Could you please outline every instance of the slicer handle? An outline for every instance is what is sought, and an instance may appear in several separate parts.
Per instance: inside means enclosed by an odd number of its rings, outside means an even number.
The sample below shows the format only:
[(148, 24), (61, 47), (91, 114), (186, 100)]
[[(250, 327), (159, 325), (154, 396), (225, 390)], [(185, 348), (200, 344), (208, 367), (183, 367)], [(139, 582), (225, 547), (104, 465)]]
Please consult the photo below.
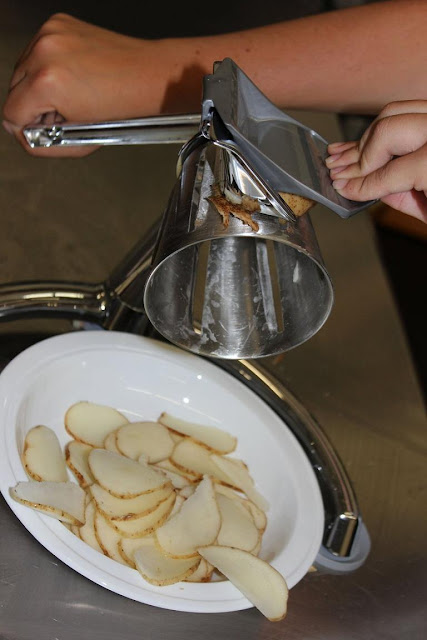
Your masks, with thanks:
[(199, 130), (200, 124), (200, 114), (187, 114), (185, 115), (169, 115), (128, 120), (95, 123), (73, 124), (55, 124), (50, 126), (36, 125), (27, 126), (24, 130), (24, 135), (31, 148), (44, 148), (54, 146), (118, 145), (165, 144), (170, 143), (183, 144)]

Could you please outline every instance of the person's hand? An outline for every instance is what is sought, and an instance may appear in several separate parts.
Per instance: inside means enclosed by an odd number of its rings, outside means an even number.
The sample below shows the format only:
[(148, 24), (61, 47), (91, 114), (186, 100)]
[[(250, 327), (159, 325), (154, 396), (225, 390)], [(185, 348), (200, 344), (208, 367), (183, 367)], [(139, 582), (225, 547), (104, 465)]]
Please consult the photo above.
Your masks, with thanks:
[(10, 84), (10, 91), (3, 109), (4, 125), (6, 130), (14, 135), (28, 151), (34, 155), (82, 156), (91, 152), (94, 147), (57, 148), (30, 150), (22, 134), (22, 129), (25, 125), (40, 123), (51, 124), (55, 121), (83, 122), (122, 119), (154, 114), (160, 111), (163, 96), (150, 89), (150, 82), (159, 81), (155, 64), (156, 56), (156, 43), (125, 36), (91, 25), (63, 14), (58, 14), (49, 19), (30, 42), (17, 63)]
[(351, 200), (362, 201), (373, 199), (380, 199), (391, 207), (427, 222), (427, 101), (414, 100), (390, 103), (386, 106), (366, 131), (359, 142), (335, 143), (328, 146), (329, 156), (326, 161), (334, 187), (341, 195)]

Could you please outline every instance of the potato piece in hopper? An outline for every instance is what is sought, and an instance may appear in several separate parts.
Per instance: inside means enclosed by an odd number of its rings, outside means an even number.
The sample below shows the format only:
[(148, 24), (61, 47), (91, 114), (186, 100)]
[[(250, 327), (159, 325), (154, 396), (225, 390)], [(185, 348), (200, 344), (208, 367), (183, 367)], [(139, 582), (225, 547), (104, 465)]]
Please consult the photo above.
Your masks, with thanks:
[(183, 580), (191, 575), (197, 568), (201, 560), (200, 555), (194, 558), (184, 559), (179, 559), (167, 557), (159, 550), (154, 541), (151, 541), (134, 551), (133, 558), (137, 569), (145, 580), (150, 583), (159, 586), (164, 586), (173, 584)]
[(148, 493), (165, 486), (169, 483), (168, 479), (160, 472), (149, 466), (130, 459), (115, 453), (102, 449), (94, 449), (89, 455), (88, 460), (90, 469), (94, 477), (99, 485), (114, 496), (120, 498), (133, 498), (144, 493)]
[(88, 464), (88, 457), (93, 448), (92, 446), (76, 441), (71, 441), (66, 445), (65, 454), (66, 464), (74, 474), (82, 488), (85, 488), (94, 483), (94, 479)]
[(66, 467), (58, 438), (53, 430), (43, 425), (39, 425), (31, 429), (27, 434), (25, 438), (23, 455), (22, 457), (25, 470), (32, 479), (38, 481), (43, 481), (64, 482), (68, 481), (68, 476)]
[(199, 549), (199, 554), (227, 577), (252, 604), (271, 621), (279, 621), (285, 617), (287, 610), (288, 588), (285, 580), (277, 570), (267, 563), (248, 552), (230, 547), (218, 546), (209, 546)]
[(157, 422), (134, 422), (123, 426), (118, 429), (116, 433), (116, 446), (120, 453), (137, 461), (142, 454), (146, 454), (148, 463), (155, 463), (168, 458), (171, 454), (175, 444), (169, 433), (167, 428)]
[(237, 439), (230, 434), (218, 428), (190, 422), (177, 418), (165, 412), (159, 417), (159, 422), (169, 428), (182, 434), (189, 436), (218, 453), (222, 454), (229, 453), (235, 450), (237, 443)]
[(221, 519), (212, 482), (209, 477), (205, 477), (200, 483), (192, 496), (186, 500), (179, 511), (156, 531), (155, 535), (162, 551), (173, 557), (188, 557), (197, 556), (197, 547), (211, 544), (216, 540), (221, 524)]
[(17, 501), (36, 510), (69, 524), (80, 525), (84, 523), (85, 497), (85, 492), (81, 487), (74, 483), (70, 482), (52, 482), (48, 481), (36, 482), (18, 482), (16, 486), (10, 490), (10, 496)]
[(279, 191), (280, 196), (288, 205), (296, 216), (299, 217), (303, 215), (311, 209), (317, 202), (302, 196)]
[(81, 442), (97, 447), (103, 447), (105, 438), (110, 432), (129, 422), (119, 411), (110, 407), (89, 402), (82, 401), (72, 405), (65, 414), (65, 429), (72, 437)]

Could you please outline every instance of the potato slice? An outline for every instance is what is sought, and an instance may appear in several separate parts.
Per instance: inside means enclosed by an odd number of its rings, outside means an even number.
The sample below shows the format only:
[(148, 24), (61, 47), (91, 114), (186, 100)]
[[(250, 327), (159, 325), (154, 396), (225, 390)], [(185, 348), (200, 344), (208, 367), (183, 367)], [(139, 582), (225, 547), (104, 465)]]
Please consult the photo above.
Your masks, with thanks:
[(178, 495), (184, 499), (186, 499), (193, 495), (197, 487), (197, 485), (193, 483), (194, 484), (188, 485), (178, 490)]
[(190, 480), (184, 475), (163, 468), (157, 465), (153, 465), (157, 468), (161, 469), (162, 473), (166, 475), (166, 476), (171, 482), (175, 489), (181, 489), (185, 487), (193, 484), (191, 480)]
[(89, 453), (93, 450), (92, 446), (73, 440), (66, 445), (65, 452), (65, 456), (66, 464), (74, 474), (81, 487), (85, 488), (93, 484), (94, 480), (88, 464), (88, 459)]
[(136, 566), (133, 557), (134, 552), (139, 548), (150, 543), (154, 541), (153, 535), (148, 535), (141, 538), (122, 538), (118, 544), (118, 550), (120, 554), (127, 564), (131, 566), (136, 570)]
[(12, 498), (21, 503), (45, 514), (67, 523), (71, 524), (80, 525), (84, 523), (85, 496), (85, 492), (81, 487), (74, 483), (70, 482), (52, 482), (48, 481), (34, 482), (18, 482), (16, 486), (10, 489), (10, 494)]
[(200, 483), (192, 496), (186, 500), (179, 511), (155, 532), (156, 538), (162, 550), (168, 555), (175, 557), (188, 557), (197, 556), (197, 547), (211, 544), (216, 540), (221, 524), (221, 520), (212, 481), (207, 475)]
[(251, 501), (237, 494), (234, 490), (229, 487), (225, 486), (221, 484), (217, 484), (215, 487), (216, 492), (238, 501), (248, 510), (252, 517), (256, 527), (260, 530), (261, 534), (265, 531), (267, 524), (267, 518), (264, 512), (260, 509)]
[(195, 571), (200, 563), (200, 555), (194, 558), (184, 559), (178, 559), (167, 557), (159, 550), (154, 541), (150, 541), (150, 543), (139, 548), (134, 551), (133, 558), (137, 569), (143, 578), (152, 585), (163, 586), (174, 584), (187, 578)]
[(79, 533), (81, 539), (95, 550), (101, 553), (104, 553), (100, 546), (95, 533), (94, 521), (96, 512), (95, 501), (91, 499), (86, 506), (85, 511), (85, 524), (80, 528)]
[(89, 455), (88, 459), (89, 467), (97, 483), (103, 488), (114, 496), (121, 498), (133, 498), (140, 495), (154, 491), (170, 483), (164, 474), (147, 465), (127, 458), (118, 454), (102, 449), (94, 449)]
[(68, 476), (67, 471), (59, 441), (54, 431), (42, 424), (31, 429), (27, 434), (25, 438), (23, 455), (22, 457), (24, 467), (27, 473), (33, 480), (39, 481), (68, 482)]
[(262, 535), (261, 535), (258, 541), (258, 542), (252, 550), (250, 550), (250, 552), (252, 555), (259, 556), (260, 550), (261, 552), (262, 542)]
[(251, 501), (262, 510), (266, 510), (268, 508), (268, 504), (264, 497), (255, 489), (253, 481), (249, 473), (246, 468), (236, 464), (227, 458), (213, 454), (211, 457), (213, 463), (222, 471), (225, 476), (229, 478), (228, 484), (232, 485), (244, 492)]
[(174, 442), (176, 443), (183, 439), (185, 436), (182, 435), (172, 430), (169, 430), (170, 435)]
[(270, 565), (252, 554), (232, 547), (216, 546), (212, 545), (199, 549), (199, 554), (215, 567), (229, 579), (253, 605), (271, 621), (278, 621), (284, 618), (287, 611), (288, 589), (286, 582), (279, 572)]
[(215, 568), (207, 562), (204, 558), (201, 558), (199, 565), (195, 571), (190, 576), (186, 577), (183, 581), (188, 582), (195, 582), (200, 583), (205, 582), (209, 582), (211, 578), (212, 574)]
[(149, 463), (155, 463), (167, 458), (171, 455), (175, 444), (171, 437), (167, 428), (157, 422), (135, 422), (120, 427), (116, 432), (116, 447), (122, 454), (132, 459), (137, 460), (144, 453), (147, 457)]
[(165, 412), (159, 417), (159, 422), (169, 428), (180, 433), (191, 437), (215, 452), (222, 454), (229, 453), (235, 450), (237, 443), (237, 439), (229, 433), (215, 427), (203, 425), (186, 421), (175, 417)]
[(110, 407), (85, 401), (76, 403), (69, 408), (65, 415), (65, 429), (73, 438), (81, 442), (97, 447), (103, 447), (105, 438), (110, 432), (129, 422), (120, 412)]
[(124, 537), (136, 538), (151, 534), (154, 530), (165, 522), (172, 510), (175, 502), (176, 496), (173, 490), (167, 499), (160, 503), (157, 508), (142, 517), (131, 520), (107, 520), (109, 525)]
[(251, 515), (248, 510), (237, 501), (223, 495), (217, 494), (217, 501), (221, 517), (221, 527), (216, 541), (218, 545), (234, 547), (246, 551), (251, 551), (257, 544), (261, 534), (255, 525)]
[[(185, 471), (181, 468), (174, 464), (170, 458), (157, 462), (155, 466), (163, 471), (165, 470), (182, 476), (190, 482), (195, 482), (201, 480), (203, 474), (195, 473), (191, 472), (188, 470)], [(183, 437), (181, 440), (185, 439)]]
[(169, 484), (155, 491), (140, 495), (134, 498), (126, 499), (118, 498), (114, 496), (99, 485), (95, 483), (90, 487), (90, 491), (96, 503), (97, 509), (102, 512), (104, 516), (111, 520), (126, 521), (137, 519), (155, 510), (162, 502), (168, 498), (173, 491), (173, 487)]
[(103, 445), (105, 449), (119, 454), (120, 452), (117, 447), (116, 444), (116, 430), (109, 432), (104, 441), (104, 445)]
[(176, 497), (175, 502), (171, 511), (168, 517), (169, 518), (173, 517), (181, 508), (185, 501), (185, 498), (176, 493)]
[(102, 514), (97, 510), (95, 510), (94, 521), (94, 527), (96, 538), (103, 553), (110, 558), (122, 564), (129, 566), (126, 561), (119, 552), (118, 545), (121, 539), (121, 535), (110, 526)]
[(200, 477), (204, 475), (208, 475), (217, 479), (217, 480), (231, 484), (230, 478), (213, 462), (211, 453), (204, 446), (197, 443), (188, 438), (186, 438), (176, 445), (171, 457), (172, 463), (185, 472), (188, 471), (194, 473), (198, 473)]

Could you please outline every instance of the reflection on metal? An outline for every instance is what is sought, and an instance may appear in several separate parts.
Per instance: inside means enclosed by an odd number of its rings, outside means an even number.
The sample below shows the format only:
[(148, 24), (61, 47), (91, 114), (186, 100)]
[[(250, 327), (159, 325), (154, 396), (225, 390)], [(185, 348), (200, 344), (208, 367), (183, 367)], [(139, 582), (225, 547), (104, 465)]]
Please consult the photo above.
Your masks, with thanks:
[(328, 569), (338, 572), (358, 568), (365, 560), (370, 548), (369, 537), (360, 516), (356, 498), (349, 479), (342, 464), (332, 446), (319, 425), (310, 414), (288, 390), (283, 384), (257, 362), (242, 360), (237, 362), (221, 361), (214, 362), (220, 367), (239, 379), (269, 405), (292, 431), (302, 446), (310, 462), (319, 483), (325, 508), (325, 527), (321, 552), (319, 559), (320, 565), (327, 558)]

